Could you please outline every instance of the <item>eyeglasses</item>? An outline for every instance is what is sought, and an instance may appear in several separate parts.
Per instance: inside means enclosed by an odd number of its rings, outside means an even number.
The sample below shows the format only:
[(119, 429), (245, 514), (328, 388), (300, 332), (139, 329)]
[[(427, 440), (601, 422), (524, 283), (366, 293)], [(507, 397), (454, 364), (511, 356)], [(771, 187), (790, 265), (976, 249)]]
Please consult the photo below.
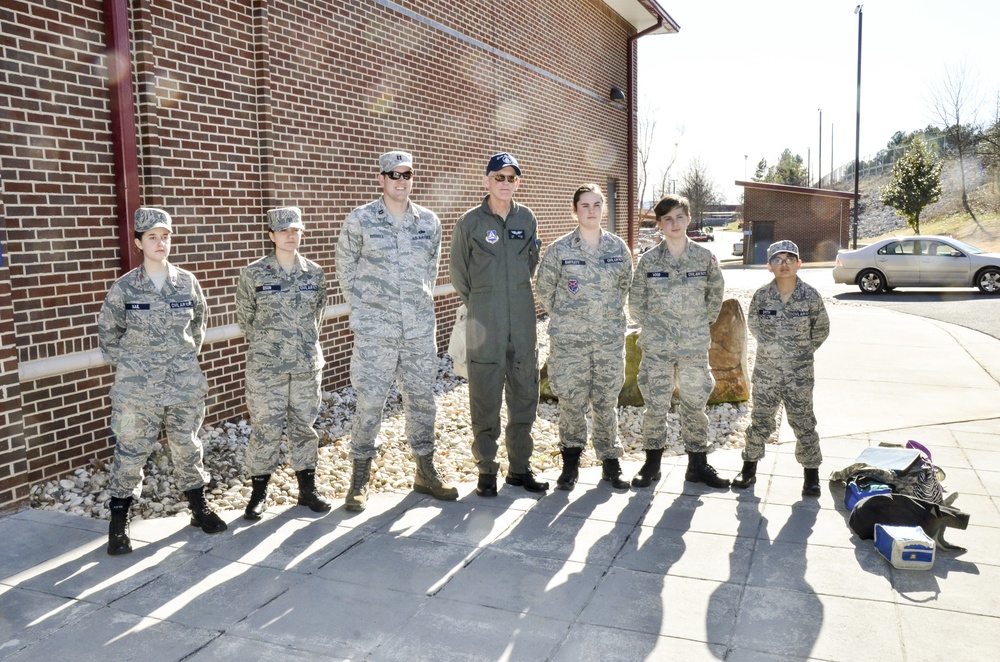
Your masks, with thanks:
[(412, 171), (403, 172), (393, 171), (383, 172), (382, 174), (388, 177), (392, 180), (398, 180), (401, 178), (405, 180), (409, 180), (414, 176)]
[(770, 264), (775, 266), (788, 265), (792, 265), (798, 263), (798, 258), (794, 256), (790, 256), (785, 258), (775, 256), (770, 260)]
[(505, 181), (505, 180), (509, 183), (515, 183), (518, 179), (518, 175), (511, 175), (495, 174), (491, 176), (496, 182), (501, 183)]

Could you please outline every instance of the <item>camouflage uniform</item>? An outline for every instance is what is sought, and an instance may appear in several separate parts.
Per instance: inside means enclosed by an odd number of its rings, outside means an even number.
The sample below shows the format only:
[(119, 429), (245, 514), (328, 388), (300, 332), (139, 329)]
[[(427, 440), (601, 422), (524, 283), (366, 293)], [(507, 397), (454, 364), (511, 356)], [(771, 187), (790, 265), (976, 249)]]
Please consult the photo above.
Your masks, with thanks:
[(576, 229), (555, 241), (545, 252), (538, 269), (536, 290), (540, 304), (550, 316), (548, 331), (550, 340), (548, 375), (552, 391), (559, 399), (559, 434), (561, 448), (585, 448), (587, 438), (587, 411), (593, 409), (593, 443), (598, 460), (620, 458), (624, 453), (617, 435), (617, 399), (625, 378), (624, 360), (626, 323), (625, 306), (633, 271), (631, 254), (625, 242), (614, 234), (603, 232), (597, 248), (591, 248)]
[(508, 422), (505, 434), (511, 474), (529, 473), (529, 460), (533, 450), (531, 430), (536, 414), (538, 398), (538, 364), (535, 307), (531, 279), (538, 264), (540, 243), (537, 237), (537, 222), (531, 209), (512, 201), (506, 220), (491, 211), (488, 194), (479, 206), (469, 210), (459, 219), (452, 238), (450, 272), (451, 281), (468, 310), (466, 337), (471, 422), (474, 438), (472, 449), (480, 474), (496, 474), (500, 466), (495, 460), (501, 423), (500, 415), (502, 399), (506, 391)]
[(432, 211), (410, 202), (402, 222), (397, 222), (380, 199), (353, 210), (346, 220), (337, 242), (336, 269), (341, 290), (350, 310), (350, 329), (356, 334), (351, 363), (351, 381), (358, 394), (356, 419), (352, 428), (350, 459), (357, 460), (376, 457), (381, 445), (378, 436), (386, 397), (395, 378), (403, 398), (407, 437), (414, 455), (425, 456), (433, 453), (436, 408), (432, 386), (437, 371), (434, 304), (433, 297), (440, 256), (441, 224)]
[(830, 323), (822, 298), (814, 288), (799, 279), (787, 303), (783, 303), (775, 281), (758, 289), (753, 296), (749, 308), (748, 327), (758, 342), (752, 382), (753, 407), (751, 424), (746, 433), (746, 444), (743, 454), (744, 461), (758, 461), (765, 455), (765, 441), (775, 430), (775, 413), (780, 403), (784, 403), (788, 421), (797, 439), (795, 457), (807, 469), (819, 468), (822, 458), (813, 409), (814, 353), (830, 334)]
[(274, 473), (281, 466), (280, 445), (283, 431), (287, 434), (289, 463), (295, 471), (315, 468), (318, 460), (318, 435), (313, 427), (321, 401), (321, 380), (324, 363), (319, 334), (327, 299), (327, 287), (324, 274), (319, 265), (297, 254), (291, 273), (286, 273), (273, 253), (248, 265), (240, 275), (236, 296), (236, 309), (239, 326), (248, 343), (246, 382), (247, 404), (253, 429), (245, 455), (246, 468), (252, 476)]
[(207, 306), (203, 292), (193, 274), (168, 263), (166, 281), (158, 292), (142, 265), (121, 277), (111, 286), (98, 317), (98, 340), (105, 358), (115, 369), (115, 381), (110, 393), (112, 406), (111, 424), (116, 444), (109, 486), (110, 496), (121, 499), (140, 496), (145, 462), (155, 448), (161, 428), (165, 427), (178, 486), (183, 491), (200, 488), (211, 479), (203, 466), (203, 447), (196, 433), (203, 423), (208, 385), (197, 358), (206, 330)]
[(630, 292), (629, 309), (632, 320), (642, 326), (639, 345), (643, 352), (638, 375), (638, 384), (645, 402), (643, 425), (643, 449), (648, 450), (663, 449), (666, 443), (667, 418), (674, 389), (674, 372), (676, 366), (679, 385), (681, 438), (688, 453), (703, 453), (708, 451), (708, 419), (704, 409), (715, 384), (709, 365), (708, 353), (711, 343), (710, 326), (718, 317), (723, 301), (724, 280), (714, 255), (707, 249), (689, 241), (685, 252), (678, 258), (672, 257), (664, 241), (640, 256)]

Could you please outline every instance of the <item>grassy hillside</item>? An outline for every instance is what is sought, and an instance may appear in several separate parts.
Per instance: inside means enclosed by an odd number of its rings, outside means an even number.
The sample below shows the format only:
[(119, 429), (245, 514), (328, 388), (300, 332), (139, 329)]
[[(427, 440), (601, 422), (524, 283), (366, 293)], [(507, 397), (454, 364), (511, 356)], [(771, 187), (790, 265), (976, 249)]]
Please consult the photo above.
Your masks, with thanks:
[[(941, 199), (927, 208), (921, 216), (920, 233), (952, 236), (984, 250), (1000, 253), (1000, 177), (995, 173), (988, 173), (974, 163), (966, 163), (966, 181), (970, 203), (976, 215), (977, 222), (962, 208), (960, 175), (957, 160), (946, 160), (942, 175), (942, 192)], [(890, 180), (887, 175), (880, 179), (867, 182), (870, 191), (876, 198), (878, 189)], [(887, 233), (881, 236), (901, 236), (913, 232), (905, 226), (901, 229)], [(880, 204), (871, 204), (873, 213)], [(883, 207), (883, 213), (895, 211)], [(873, 239), (865, 239), (867, 244)]]

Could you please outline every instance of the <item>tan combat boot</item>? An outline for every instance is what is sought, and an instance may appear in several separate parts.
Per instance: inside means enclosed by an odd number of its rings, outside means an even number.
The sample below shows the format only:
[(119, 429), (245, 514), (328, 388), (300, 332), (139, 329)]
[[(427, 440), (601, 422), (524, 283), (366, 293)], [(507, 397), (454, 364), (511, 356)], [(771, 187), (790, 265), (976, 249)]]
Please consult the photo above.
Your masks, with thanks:
[(351, 484), (349, 492), (345, 500), (345, 508), (349, 511), (362, 511), (366, 508), (369, 491), (369, 485), (371, 478), (371, 472), (372, 458), (366, 458), (361, 460), (353, 460), (353, 466)]
[(443, 481), (438, 473), (434, 464), (433, 453), (422, 456), (414, 456), (416, 467), (413, 488), (415, 492), (430, 495), (437, 499), (450, 501), (458, 498), (457, 488)]

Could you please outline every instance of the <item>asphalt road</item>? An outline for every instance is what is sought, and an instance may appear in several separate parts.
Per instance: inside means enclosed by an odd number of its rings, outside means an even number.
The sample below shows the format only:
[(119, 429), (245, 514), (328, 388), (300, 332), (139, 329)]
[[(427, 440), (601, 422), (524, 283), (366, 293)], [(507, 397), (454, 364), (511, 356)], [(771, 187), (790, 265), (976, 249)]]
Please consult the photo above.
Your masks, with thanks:
[[(832, 267), (813, 268), (805, 267), (799, 272), (803, 280), (815, 287), (824, 295), (839, 301), (850, 302), (881, 307), (904, 313), (955, 324), (982, 332), (1000, 340), (1000, 295), (984, 295), (974, 288), (911, 288), (875, 295), (863, 295), (856, 286), (833, 283)], [(726, 268), (724, 273), (728, 287), (756, 288), (771, 278), (765, 267)]]
[(945, 288), (917, 288), (876, 295), (863, 295), (856, 287), (854, 290), (835, 295), (835, 299), (845, 301), (856, 301), (905, 313), (955, 324), (982, 332), (996, 338), (1000, 338), (1000, 295), (985, 295), (974, 289)]

